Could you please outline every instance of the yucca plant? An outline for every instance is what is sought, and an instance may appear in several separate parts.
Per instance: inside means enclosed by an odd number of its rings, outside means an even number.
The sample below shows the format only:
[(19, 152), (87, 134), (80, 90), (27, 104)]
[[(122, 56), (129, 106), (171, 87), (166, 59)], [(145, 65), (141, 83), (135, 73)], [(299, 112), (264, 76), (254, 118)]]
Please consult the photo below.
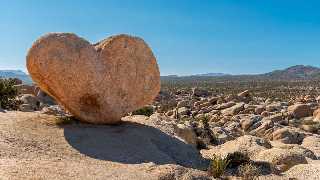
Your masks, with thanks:
[(215, 177), (213, 178), (218, 178), (222, 176), (224, 174), (227, 167), (230, 161), (226, 158), (222, 158), (221, 156), (213, 155), (213, 158), (211, 159), (210, 166), (208, 170), (209, 175)]

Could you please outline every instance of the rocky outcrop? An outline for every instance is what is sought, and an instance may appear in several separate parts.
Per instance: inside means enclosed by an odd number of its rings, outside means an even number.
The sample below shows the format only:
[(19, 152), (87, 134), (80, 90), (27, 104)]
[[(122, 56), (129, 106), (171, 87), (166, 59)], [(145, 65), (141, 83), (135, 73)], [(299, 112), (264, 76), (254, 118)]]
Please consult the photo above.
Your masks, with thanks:
[(92, 123), (97, 123), (111, 124), (118, 123), (125, 114), (140, 108), (147, 104), (152, 102), (157, 95), (160, 89), (160, 75), (156, 60), (151, 50), (145, 42), (140, 38), (124, 35), (113, 36), (98, 43), (92, 45), (87, 41), (71, 33), (50, 33), (37, 40), (32, 46), (27, 55), (27, 68), (32, 78), (42, 90), (49, 94), (74, 115), (81, 120)]
[(210, 158), (214, 154), (224, 156), (226, 156), (231, 153), (237, 152), (241, 152), (246, 154), (250, 157), (252, 158), (256, 156), (259, 152), (270, 148), (272, 147), (270, 143), (266, 140), (262, 138), (254, 137), (256, 136), (245, 135), (231, 141), (229, 141), (221, 145), (214, 147), (213, 147), (209, 150), (202, 150), (201, 153), (206, 157)]
[(291, 168), (283, 174), (289, 179), (310, 180), (317, 180), (319, 179), (320, 169), (320, 164), (318, 163), (312, 163), (310, 164), (300, 164), (295, 166)]

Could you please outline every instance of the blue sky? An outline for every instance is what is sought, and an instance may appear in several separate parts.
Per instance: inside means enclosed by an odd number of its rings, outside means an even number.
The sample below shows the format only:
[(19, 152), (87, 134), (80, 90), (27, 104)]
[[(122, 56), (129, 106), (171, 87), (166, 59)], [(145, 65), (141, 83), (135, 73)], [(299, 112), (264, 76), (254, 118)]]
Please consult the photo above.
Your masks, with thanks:
[(20, 69), (25, 70), (25, 57), (28, 49), (34, 40), (48, 32), (73, 32), (93, 43), (113, 34), (126, 33), (142, 37), (151, 46), (159, 64), (162, 75), (174, 74), (183, 75), (213, 72), (220, 72), (236, 74), (250, 73), (260, 73), (283, 68), (293, 65), (300, 64), (320, 66), (320, 2), (315, 0), (270, 0), (266, 1), (256, 0), (128, 0), (85, 0), (0, 0), (0, 69)]

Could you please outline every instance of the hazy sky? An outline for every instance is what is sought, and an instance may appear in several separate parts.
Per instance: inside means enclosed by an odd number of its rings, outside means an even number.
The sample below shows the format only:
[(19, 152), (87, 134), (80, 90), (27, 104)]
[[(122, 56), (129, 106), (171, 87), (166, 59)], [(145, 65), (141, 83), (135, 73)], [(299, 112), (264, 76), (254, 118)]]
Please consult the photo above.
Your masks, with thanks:
[(20, 69), (25, 70), (25, 57), (28, 49), (34, 40), (48, 32), (73, 32), (93, 43), (110, 35), (122, 33), (126, 33), (142, 37), (151, 46), (160, 66), (162, 75), (175, 74), (181, 75), (214, 72), (220, 72), (237, 74), (242, 73), (259, 73), (279, 69), (298, 64), (320, 66), (320, 2), (316, 0), (264, 0), (133, 0), (26, 0), (0, 0), (0, 69)]

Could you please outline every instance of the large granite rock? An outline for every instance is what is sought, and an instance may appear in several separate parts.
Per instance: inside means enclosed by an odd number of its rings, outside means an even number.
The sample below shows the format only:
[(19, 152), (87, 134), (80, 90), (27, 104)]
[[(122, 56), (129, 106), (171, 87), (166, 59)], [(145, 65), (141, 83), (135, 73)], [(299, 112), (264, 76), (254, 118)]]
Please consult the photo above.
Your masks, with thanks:
[(99, 123), (112, 124), (119, 122), (122, 116), (130, 112), (140, 108), (147, 104), (152, 102), (160, 90), (160, 74), (156, 60), (151, 50), (145, 42), (139, 38), (126, 35), (119, 35), (110, 37), (93, 45), (87, 41), (71, 33), (51, 33), (42, 37), (35, 42), (29, 51), (27, 57), (27, 68), (32, 78), (40, 87), (44, 91), (54, 98), (62, 105), (74, 115), (82, 121), (99, 124)]

